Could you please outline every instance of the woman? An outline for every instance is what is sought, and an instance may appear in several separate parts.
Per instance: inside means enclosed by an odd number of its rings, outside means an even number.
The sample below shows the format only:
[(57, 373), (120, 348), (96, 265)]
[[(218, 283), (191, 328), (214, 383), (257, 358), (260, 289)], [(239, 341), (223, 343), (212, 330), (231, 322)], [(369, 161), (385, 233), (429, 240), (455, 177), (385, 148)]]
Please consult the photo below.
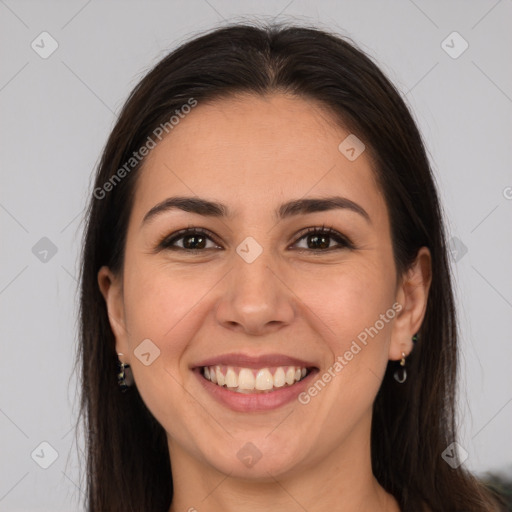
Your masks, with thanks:
[(499, 511), (493, 497), (465, 470), (458, 458), (454, 422), (454, 395), (457, 365), (457, 330), (444, 230), (435, 184), (418, 130), (400, 95), (366, 55), (341, 38), (314, 28), (234, 25), (194, 38), (167, 56), (134, 88), (108, 140), (96, 177), (85, 236), (81, 280), (81, 315), (82, 411), (87, 433), (88, 511), (268, 510), (419, 511)]

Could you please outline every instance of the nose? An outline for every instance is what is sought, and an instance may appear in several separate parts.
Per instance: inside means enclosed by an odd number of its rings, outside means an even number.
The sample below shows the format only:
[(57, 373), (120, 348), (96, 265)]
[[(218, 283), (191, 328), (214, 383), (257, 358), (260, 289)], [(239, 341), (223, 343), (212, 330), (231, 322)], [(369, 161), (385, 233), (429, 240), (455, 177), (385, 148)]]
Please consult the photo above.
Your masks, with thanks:
[(231, 272), (229, 272), (224, 281), (225, 288), (219, 299), (216, 309), (216, 319), (224, 328), (252, 335), (268, 334), (278, 330), (292, 323), (297, 309), (294, 305), (294, 294), (287, 285), (285, 277), (280, 274), (267, 256), (262, 255), (250, 264), (236, 256)]

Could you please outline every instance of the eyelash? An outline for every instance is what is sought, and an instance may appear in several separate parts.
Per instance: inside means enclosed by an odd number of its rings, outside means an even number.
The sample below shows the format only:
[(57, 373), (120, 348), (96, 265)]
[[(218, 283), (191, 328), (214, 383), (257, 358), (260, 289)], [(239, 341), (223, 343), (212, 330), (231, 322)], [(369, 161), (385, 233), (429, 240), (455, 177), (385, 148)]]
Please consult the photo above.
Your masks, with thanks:
[[(174, 250), (185, 251), (191, 253), (195, 253), (208, 250), (210, 248), (204, 249), (190, 249), (174, 246), (174, 243), (188, 236), (201, 235), (205, 236), (218, 245), (222, 245), (216, 239), (215, 235), (208, 230), (203, 228), (188, 228), (179, 231), (171, 235), (164, 238), (156, 247), (160, 250)], [(300, 251), (315, 252), (328, 252), (345, 248), (351, 249), (355, 248), (353, 244), (349, 238), (341, 234), (332, 227), (326, 227), (323, 225), (320, 227), (310, 227), (300, 233), (294, 244), (312, 234), (326, 235), (339, 243), (339, 247), (330, 247), (326, 249), (299, 249)]]

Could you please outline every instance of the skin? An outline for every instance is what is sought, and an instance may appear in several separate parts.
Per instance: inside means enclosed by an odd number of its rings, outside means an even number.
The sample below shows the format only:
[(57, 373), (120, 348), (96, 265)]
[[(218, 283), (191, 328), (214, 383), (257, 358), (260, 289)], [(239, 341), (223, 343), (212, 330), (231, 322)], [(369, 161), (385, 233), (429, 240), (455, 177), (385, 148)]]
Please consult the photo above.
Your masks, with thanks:
[[(131, 365), (136, 384), (146, 405), (166, 431), (173, 473), (174, 497), (170, 512), (190, 510), (230, 511), (333, 511), (399, 511), (396, 500), (384, 491), (373, 476), (370, 458), (371, 409), (389, 360), (399, 360), (413, 349), (411, 339), (423, 321), (431, 278), (429, 250), (422, 247), (412, 268), (398, 277), (393, 259), (388, 211), (366, 150), (352, 163), (337, 148), (350, 132), (336, 124), (320, 104), (280, 93), (260, 97), (243, 95), (196, 106), (148, 156), (138, 181), (128, 229), (123, 272), (115, 276), (107, 266), (99, 271), (98, 282), (106, 301), (120, 359)], [(212, 400), (189, 368), (202, 359), (231, 352), (280, 353), (314, 362), (322, 375), (366, 327), (371, 326), (396, 302), (402, 306), (400, 313), (383, 327), (323, 390), (306, 405), (294, 401), (271, 412), (237, 413)], [(295, 199), (331, 196), (335, 193), (356, 202), (367, 211), (371, 222), (347, 208), (304, 214), (277, 221), (273, 213), (282, 203)], [(197, 196), (225, 204), (235, 214), (231, 217), (215, 218), (173, 209), (142, 223), (145, 213), (169, 196)], [(195, 251), (155, 250), (161, 238), (191, 226), (206, 228), (218, 238), (207, 242), (207, 248)], [(339, 250), (318, 249), (302, 231), (325, 224), (351, 240), (356, 248), (346, 248), (331, 237), (326, 242)], [(250, 265), (236, 253), (237, 246), (250, 235), (264, 250)], [(146, 367), (133, 352), (147, 337), (159, 348), (161, 355)], [(262, 453), (261, 459), (249, 469), (238, 459), (237, 452), (249, 441)], [(183, 248), (183, 238), (174, 245)]]

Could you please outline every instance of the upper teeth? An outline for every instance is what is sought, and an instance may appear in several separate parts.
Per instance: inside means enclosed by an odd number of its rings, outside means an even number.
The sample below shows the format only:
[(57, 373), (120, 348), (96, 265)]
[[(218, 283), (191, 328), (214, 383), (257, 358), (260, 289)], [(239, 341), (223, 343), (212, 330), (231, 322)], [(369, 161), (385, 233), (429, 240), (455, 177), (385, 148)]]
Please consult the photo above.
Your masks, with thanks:
[(203, 367), (203, 374), (205, 378), (220, 386), (225, 386), (239, 392), (247, 392), (253, 390), (266, 391), (282, 387), (286, 384), (291, 385), (305, 377), (307, 373), (307, 368), (291, 366), (285, 367), (273, 367), (274, 373), (273, 375), (270, 368), (254, 369), (227, 366), (227, 367), (218, 366)]

